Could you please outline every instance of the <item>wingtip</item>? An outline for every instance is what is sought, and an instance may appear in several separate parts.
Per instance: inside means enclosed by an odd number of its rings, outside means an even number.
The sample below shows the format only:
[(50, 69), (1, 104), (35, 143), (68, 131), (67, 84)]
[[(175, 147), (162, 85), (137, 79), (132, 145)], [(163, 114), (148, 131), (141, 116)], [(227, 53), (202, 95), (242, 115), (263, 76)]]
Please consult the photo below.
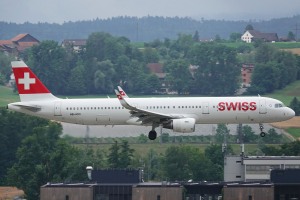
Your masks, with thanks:
[(114, 90), (117, 96), (118, 95), (120, 94), (118, 90), (114, 89)]

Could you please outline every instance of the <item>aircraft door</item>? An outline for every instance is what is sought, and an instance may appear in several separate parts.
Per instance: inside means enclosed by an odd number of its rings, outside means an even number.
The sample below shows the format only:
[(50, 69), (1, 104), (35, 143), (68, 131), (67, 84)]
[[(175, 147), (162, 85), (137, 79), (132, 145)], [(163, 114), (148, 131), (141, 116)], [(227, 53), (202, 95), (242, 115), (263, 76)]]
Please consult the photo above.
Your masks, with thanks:
[(209, 114), (209, 103), (207, 102), (203, 102), (202, 105), (202, 114)]
[(266, 114), (267, 113), (266, 104), (266, 100), (264, 99), (265, 100), (260, 100), (259, 103), (259, 113), (262, 114)]
[(54, 105), (54, 116), (62, 116), (61, 109), (61, 102), (59, 101), (57, 102), (55, 102)]

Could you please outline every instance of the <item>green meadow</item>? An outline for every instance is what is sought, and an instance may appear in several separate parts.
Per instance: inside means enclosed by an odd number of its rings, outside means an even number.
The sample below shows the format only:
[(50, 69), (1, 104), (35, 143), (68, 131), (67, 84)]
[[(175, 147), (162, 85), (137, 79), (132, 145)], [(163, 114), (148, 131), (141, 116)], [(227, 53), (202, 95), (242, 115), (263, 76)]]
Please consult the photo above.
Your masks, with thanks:
[(286, 105), (289, 106), (293, 98), (296, 97), (300, 100), (300, 80), (298, 80), (284, 88), (280, 90), (275, 90), (277, 91), (273, 92), (274, 93), (263, 95), (266, 96), (280, 100)]

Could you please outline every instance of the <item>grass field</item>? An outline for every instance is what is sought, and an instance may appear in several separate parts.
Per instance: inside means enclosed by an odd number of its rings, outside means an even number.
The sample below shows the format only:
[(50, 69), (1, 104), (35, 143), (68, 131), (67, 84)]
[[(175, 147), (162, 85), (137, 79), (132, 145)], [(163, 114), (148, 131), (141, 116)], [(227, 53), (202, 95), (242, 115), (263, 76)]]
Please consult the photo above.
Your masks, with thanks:
[(300, 42), (274, 42), (276, 43), (272, 43), (270, 44), (281, 49), (287, 49), (300, 48)]
[[(143, 157), (147, 155), (151, 148), (152, 149), (159, 154), (164, 154), (167, 148), (171, 147), (172, 146), (182, 146), (187, 145), (198, 148), (200, 152), (204, 152), (206, 147), (210, 145), (211, 144), (203, 144), (183, 143), (164, 143), (162, 144), (149, 141), (145, 144), (130, 144), (130, 147), (133, 148), (138, 155)], [(99, 149), (101, 152), (108, 153), (110, 148), (112, 144), (75, 144), (75, 146), (82, 148), (84, 148), (88, 146), (93, 148), (95, 149)], [(245, 154), (248, 155), (255, 155), (258, 150), (259, 149), (258, 144), (245, 144)], [(230, 144), (233, 150), (235, 155), (238, 155), (241, 151), (241, 146), (238, 144)], [(272, 146), (278, 146), (278, 144), (276, 144)]]
[(271, 97), (282, 101), (284, 104), (288, 106), (294, 97), (297, 97), (300, 101), (300, 80), (298, 80), (284, 88), (285, 89), (277, 90), (271, 94), (263, 95), (266, 96)]
[(299, 139), (300, 137), (300, 128), (296, 128), (292, 127), (291, 128), (287, 128), (286, 131), (296, 139)]
[(13, 93), (13, 90), (10, 88), (4, 86), (0, 86), (0, 107), (4, 107), (9, 103), (19, 101), (19, 97), (17, 93)]
[[(274, 46), (280, 49), (287, 49), (285, 50), (294, 49), (299, 49), (300, 47), (300, 42), (277, 42), (273, 43), (268, 43), (271, 44), (273, 46)], [(223, 45), (235, 48), (239, 48), (238, 47), (246, 45), (250, 47), (253, 47), (253, 43), (237, 42), (229, 42), (227, 43), (222, 43)]]

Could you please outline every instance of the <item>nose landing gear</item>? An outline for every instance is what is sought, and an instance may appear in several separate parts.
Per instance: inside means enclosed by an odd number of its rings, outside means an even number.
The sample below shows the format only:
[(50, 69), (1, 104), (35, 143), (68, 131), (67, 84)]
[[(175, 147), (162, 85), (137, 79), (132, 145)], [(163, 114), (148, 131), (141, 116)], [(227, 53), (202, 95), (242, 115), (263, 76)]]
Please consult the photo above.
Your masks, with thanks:
[(260, 135), (261, 137), (265, 137), (266, 133), (263, 131), (264, 127), (263, 124), (260, 123), (259, 126), (261, 132)]

